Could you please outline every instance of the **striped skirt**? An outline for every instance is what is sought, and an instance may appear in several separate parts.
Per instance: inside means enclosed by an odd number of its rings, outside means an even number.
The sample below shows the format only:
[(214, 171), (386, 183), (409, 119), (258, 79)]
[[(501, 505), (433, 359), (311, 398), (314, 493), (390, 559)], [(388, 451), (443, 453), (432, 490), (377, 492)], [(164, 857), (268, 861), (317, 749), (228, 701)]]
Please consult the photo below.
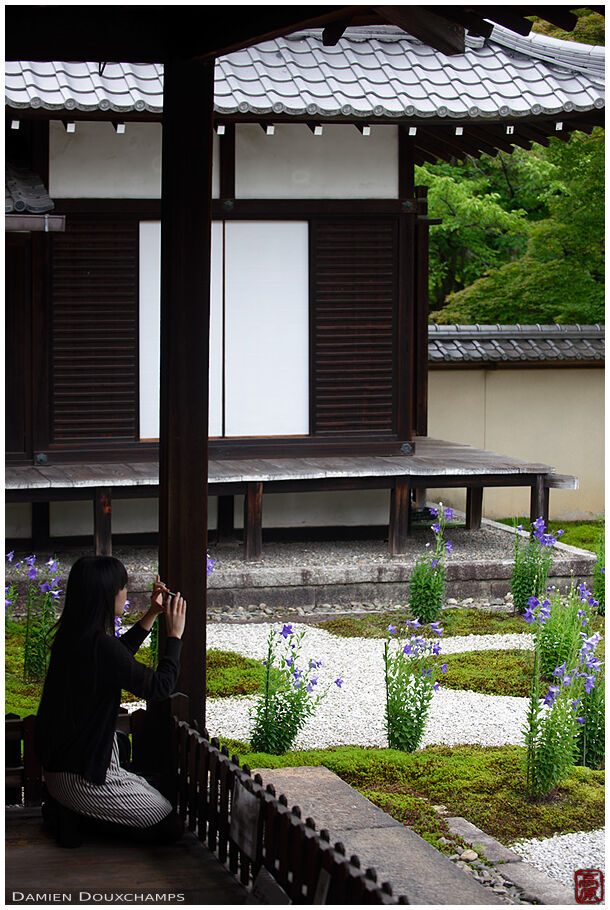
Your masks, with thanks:
[(115, 734), (110, 764), (106, 774), (106, 781), (102, 784), (95, 784), (72, 772), (43, 772), (49, 795), (60, 804), (83, 816), (136, 828), (147, 828), (161, 821), (173, 811), (170, 802), (143, 778), (128, 771), (120, 766), (118, 741)]

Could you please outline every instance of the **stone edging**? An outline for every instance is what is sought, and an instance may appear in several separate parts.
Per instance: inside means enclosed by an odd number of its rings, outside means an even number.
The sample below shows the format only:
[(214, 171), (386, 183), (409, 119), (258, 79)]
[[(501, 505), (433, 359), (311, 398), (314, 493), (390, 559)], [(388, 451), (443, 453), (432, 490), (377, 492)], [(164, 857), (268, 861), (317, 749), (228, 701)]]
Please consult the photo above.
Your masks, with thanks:
[(503, 879), (505, 886), (491, 888), (499, 894), (514, 886), (521, 892), (520, 897), (524, 903), (536, 902), (541, 904), (564, 905), (573, 905), (577, 903), (572, 891), (564, 885), (548, 876), (533, 865), (524, 861), (521, 856), (508, 848), (462, 817), (446, 817), (443, 812), (444, 806), (435, 807), (444, 818), (452, 834), (460, 837), (473, 847), (474, 856), (465, 851), (458, 859), (462, 866), (479, 858), (484, 858), (494, 872)]

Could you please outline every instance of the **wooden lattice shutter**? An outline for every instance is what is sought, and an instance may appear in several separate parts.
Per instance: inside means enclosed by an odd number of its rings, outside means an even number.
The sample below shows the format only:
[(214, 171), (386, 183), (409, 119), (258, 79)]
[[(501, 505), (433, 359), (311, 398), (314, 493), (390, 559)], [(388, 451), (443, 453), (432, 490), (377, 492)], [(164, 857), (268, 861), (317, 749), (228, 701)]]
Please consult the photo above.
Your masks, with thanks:
[(138, 427), (138, 225), (134, 219), (70, 216), (66, 233), (54, 236), (52, 259), (51, 310), (52, 351), (51, 356), (51, 440), (58, 444), (86, 439), (135, 439)]
[(394, 219), (364, 220), (320, 220), (312, 226), (311, 263), (312, 314), (311, 339), (311, 418), (313, 434), (333, 436), (361, 434), (387, 435), (392, 433), (394, 421), (393, 392), (394, 353), (395, 347), (394, 335), (397, 287), (397, 225)]

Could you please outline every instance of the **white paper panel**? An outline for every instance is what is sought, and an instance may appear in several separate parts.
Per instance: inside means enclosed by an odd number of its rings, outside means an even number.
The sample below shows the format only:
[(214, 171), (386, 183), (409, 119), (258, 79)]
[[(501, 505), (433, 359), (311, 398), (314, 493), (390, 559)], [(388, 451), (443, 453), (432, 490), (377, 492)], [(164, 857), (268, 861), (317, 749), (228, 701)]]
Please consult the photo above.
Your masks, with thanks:
[(139, 350), (140, 439), (156, 439), (159, 435), (159, 407), (160, 327), (160, 221), (140, 222), (139, 279)]
[[(160, 221), (140, 222), (140, 318), (139, 322), (140, 348), (140, 439), (157, 439), (159, 434), (160, 316)], [(209, 436), (222, 436), (222, 301), (223, 294), (222, 249), (222, 222), (212, 222), (211, 256), (210, 335)]]
[(309, 433), (308, 302), (308, 225), (304, 222), (226, 222), (225, 230), (225, 436), (303, 435)]
[(209, 373), (209, 436), (214, 437), (222, 436), (223, 432), (222, 404), (223, 390), (223, 290), (223, 222), (213, 222), (211, 236), (211, 281), (210, 304), (210, 350)]

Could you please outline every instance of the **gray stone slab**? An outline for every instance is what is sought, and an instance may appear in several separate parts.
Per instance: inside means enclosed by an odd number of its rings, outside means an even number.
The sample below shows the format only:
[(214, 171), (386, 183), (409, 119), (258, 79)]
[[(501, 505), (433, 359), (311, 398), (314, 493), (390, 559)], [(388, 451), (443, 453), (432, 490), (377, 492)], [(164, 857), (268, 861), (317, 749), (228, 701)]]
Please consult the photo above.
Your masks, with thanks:
[(395, 897), (404, 893), (412, 904), (488, 905), (503, 903), (490, 890), (486, 889), (416, 834), (385, 813), (326, 768), (302, 767), (259, 770), (265, 784), (272, 783), (278, 795), (284, 792), (290, 806), (299, 805), (303, 818), (311, 816), (319, 829), (329, 829), (332, 844), (342, 841), (348, 857), (356, 853), (360, 859), (362, 868), (374, 867), (380, 882), (390, 881)]
[(503, 903), (492, 891), (479, 883), (469, 874), (459, 868), (445, 856), (408, 828), (400, 825), (396, 827), (368, 829), (354, 828), (345, 830), (330, 828), (331, 842), (342, 841), (348, 856), (355, 853), (359, 856), (363, 869), (372, 866), (376, 870), (379, 882), (390, 881), (395, 897), (405, 893), (412, 905), (495, 905)]
[(523, 861), (521, 856), (506, 847), (476, 826), (461, 817), (451, 817), (445, 819), (452, 833), (461, 837), (470, 844), (479, 852), (478, 847), (482, 847), (486, 859), (495, 864), (500, 863), (514, 863)]
[(345, 831), (356, 829), (377, 829), (389, 827), (402, 828), (399, 822), (394, 819), (363, 796), (325, 767), (294, 767), (260, 771), (265, 784), (272, 783), (278, 796), (283, 793), (287, 796), (289, 806), (299, 805), (303, 818), (311, 816), (320, 828), (328, 828), (332, 833), (335, 829)]
[(520, 888), (528, 892), (543, 904), (558, 905), (572, 905), (577, 903), (574, 895), (574, 891), (551, 878), (537, 868), (526, 862), (511, 864), (510, 869), (501, 870), (506, 873), (507, 878)]

